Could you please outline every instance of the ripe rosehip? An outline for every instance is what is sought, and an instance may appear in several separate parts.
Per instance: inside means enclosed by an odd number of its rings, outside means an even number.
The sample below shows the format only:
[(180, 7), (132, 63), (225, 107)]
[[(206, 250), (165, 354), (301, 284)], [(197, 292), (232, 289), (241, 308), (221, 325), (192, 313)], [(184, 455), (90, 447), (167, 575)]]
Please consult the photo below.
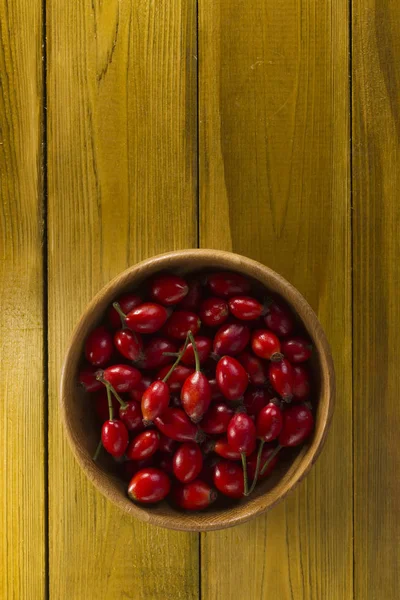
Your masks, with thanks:
[(199, 431), (196, 425), (191, 422), (186, 414), (182, 409), (168, 407), (160, 417), (155, 418), (154, 423), (159, 430), (168, 437), (176, 441), (182, 442), (189, 441), (196, 441), (199, 435)]
[(256, 429), (253, 420), (246, 413), (237, 413), (232, 418), (228, 426), (227, 435), (228, 442), (232, 449), (237, 452), (249, 455), (254, 451), (256, 443)]
[(273, 301), (267, 308), (265, 318), (265, 322), (268, 328), (279, 336), (282, 337), (288, 336), (293, 331), (295, 323), (294, 318), (289, 308), (280, 301)]
[[(203, 336), (195, 336), (195, 341), (199, 358), (200, 364), (205, 363), (209, 357), (212, 349), (213, 343), (211, 339), (207, 337)], [(183, 354), (181, 360), (185, 365), (190, 366), (195, 366), (195, 357), (192, 343), (189, 342), (184, 353)], [(179, 350), (181, 353), (183, 346)]]
[(244, 492), (244, 483), (243, 470), (238, 464), (228, 461), (221, 460), (216, 465), (214, 471), (214, 485), (220, 492), (229, 497), (237, 499), (242, 497)]
[(187, 294), (189, 290), (188, 286), (185, 280), (175, 275), (166, 274), (155, 277), (151, 283), (150, 290), (150, 295), (154, 301), (168, 306), (176, 304), (183, 300)]
[(155, 454), (159, 447), (160, 436), (156, 430), (145, 430), (138, 434), (129, 444), (126, 455), (129, 460), (141, 460), (146, 459)]
[(119, 457), (123, 456), (128, 445), (129, 438), (127, 429), (122, 421), (116, 419), (105, 421), (102, 427), (101, 438), (103, 446), (109, 454), (115, 457)]
[(293, 395), (293, 401), (297, 402), (308, 398), (310, 394), (311, 384), (311, 378), (310, 373), (308, 369), (302, 365), (295, 365), (293, 368), (294, 372)]
[(282, 409), (274, 403), (270, 403), (263, 408), (262, 408), (257, 417), (256, 425), (257, 437), (264, 442), (270, 442), (277, 439), (282, 429), (283, 421)]
[(139, 432), (143, 429), (142, 416), (141, 408), (139, 403), (133, 400), (128, 402), (127, 402), (125, 407), (119, 405), (119, 416), (120, 420), (124, 423), (129, 432)]
[(96, 374), (99, 369), (92, 365), (88, 365), (83, 367), (80, 371), (78, 376), (79, 382), (85, 390), (87, 392), (91, 393), (99, 391), (103, 388), (103, 384), (96, 378)]
[(139, 384), (142, 376), (139, 370), (131, 366), (122, 364), (118, 364), (109, 367), (103, 371), (102, 378), (107, 382), (118, 392), (122, 393), (131, 391)]
[(264, 359), (273, 359), (280, 356), (281, 345), (279, 340), (277, 336), (272, 332), (265, 329), (258, 329), (253, 332), (252, 337), (251, 344), (253, 352), (258, 356)]
[(268, 370), (267, 363), (263, 361), (258, 357), (247, 351), (242, 351), (236, 358), (242, 365), (248, 374), (251, 383), (256, 386), (265, 386), (268, 382)]
[(177, 352), (177, 345), (171, 341), (164, 337), (157, 336), (150, 339), (145, 345), (143, 352), (143, 358), (135, 364), (141, 369), (156, 369), (170, 363), (171, 358), (168, 354)]
[(293, 367), (288, 360), (285, 358), (278, 362), (271, 362), (269, 366), (269, 376), (271, 384), (275, 391), (286, 401), (290, 401), (293, 397), (294, 371)]
[(96, 366), (104, 366), (111, 358), (113, 351), (113, 343), (111, 334), (103, 325), (93, 330), (86, 339), (85, 350), (86, 359), (92, 364)]
[(164, 499), (169, 493), (171, 486), (170, 480), (167, 474), (158, 469), (150, 467), (141, 470), (135, 474), (130, 483), (128, 489), (128, 494), (131, 499), (138, 502), (146, 504), (151, 504), (156, 503)]
[(163, 333), (169, 337), (179, 340), (184, 340), (186, 337), (188, 332), (191, 331), (193, 335), (196, 335), (200, 328), (201, 322), (197, 314), (189, 311), (177, 310), (171, 314), (171, 315), (163, 328)]
[(212, 404), (202, 419), (200, 427), (206, 433), (210, 435), (221, 434), (226, 432), (229, 423), (233, 415), (233, 410), (227, 406), (224, 402), (217, 402)]
[(169, 314), (166, 308), (160, 304), (152, 303), (144, 303), (129, 312), (126, 316), (125, 322), (127, 327), (133, 331), (140, 333), (149, 334), (157, 332), (164, 324), (167, 320)]
[(308, 339), (298, 336), (284, 341), (282, 344), (282, 352), (284, 355), (290, 362), (295, 364), (304, 362), (308, 360), (311, 356), (312, 352), (312, 346)]
[(176, 478), (181, 482), (186, 483), (193, 480), (198, 476), (202, 469), (203, 461), (202, 453), (197, 443), (193, 442), (186, 442), (181, 445), (175, 453), (173, 459), (173, 471)]
[(151, 384), (147, 390), (143, 393), (141, 404), (141, 409), (143, 416), (144, 422), (152, 422), (157, 417), (163, 414), (163, 413), (168, 407), (170, 400), (170, 391), (167, 383), (163, 381), (157, 380)]
[(140, 359), (142, 355), (143, 347), (143, 343), (140, 335), (128, 329), (120, 329), (115, 333), (114, 338), (114, 344), (117, 349), (121, 355), (129, 360), (136, 361)]
[(314, 426), (314, 421), (313, 416), (309, 408), (303, 404), (297, 404), (287, 408), (283, 413), (283, 426), (278, 440), (281, 447), (282, 446), (297, 446), (304, 442), (308, 438), (312, 431)]
[(228, 356), (223, 356), (218, 362), (216, 370), (216, 378), (218, 386), (225, 398), (231, 401), (239, 399), (245, 392), (249, 383), (247, 374), (243, 367), (235, 358)]
[(229, 299), (229, 309), (232, 314), (237, 318), (241, 320), (254, 320), (258, 318), (262, 315), (263, 311), (263, 305), (259, 301), (252, 297), (246, 296), (237, 296)]
[(235, 295), (246, 294), (250, 291), (251, 286), (249, 280), (237, 273), (231, 272), (218, 272), (208, 276), (207, 284), (214, 295), (226, 298), (228, 298)]
[(199, 314), (203, 324), (210, 327), (214, 327), (222, 325), (227, 319), (229, 315), (229, 310), (227, 302), (220, 298), (215, 297), (211, 297), (204, 300), (201, 305)]
[[(166, 383), (168, 384), (169, 389), (172, 394), (179, 394), (186, 379), (193, 373), (194, 373), (194, 369), (188, 367), (183, 365), (177, 365), (169, 377)], [(164, 366), (157, 374), (157, 379), (163, 379), (167, 375), (173, 365), (171, 364)]]
[[(116, 301), (119, 306), (121, 311), (126, 315), (132, 310), (141, 304), (142, 304), (143, 300), (139, 295), (135, 294), (128, 293), (121, 296)], [(121, 318), (114, 306), (111, 306), (108, 311), (108, 320), (112, 329), (116, 330), (121, 327)]]
[(250, 339), (250, 330), (246, 325), (231, 323), (222, 326), (217, 332), (214, 339), (213, 350), (218, 356), (229, 355), (234, 356), (241, 353), (247, 345)]
[(173, 492), (174, 501), (179, 507), (185, 510), (203, 510), (211, 505), (217, 499), (217, 492), (205, 482), (199, 479), (182, 485), (177, 485)]

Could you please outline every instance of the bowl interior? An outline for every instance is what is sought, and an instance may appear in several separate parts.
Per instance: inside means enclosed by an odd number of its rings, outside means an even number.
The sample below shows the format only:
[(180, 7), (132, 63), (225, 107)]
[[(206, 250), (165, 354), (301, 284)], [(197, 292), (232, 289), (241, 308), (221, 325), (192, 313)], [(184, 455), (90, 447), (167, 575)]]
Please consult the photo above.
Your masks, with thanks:
[[(209, 530), (232, 526), (255, 516), (270, 508), (285, 496), (302, 479), (316, 459), (323, 444), (333, 409), (334, 381), (333, 368), (328, 344), (322, 329), (313, 311), (298, 291), (279, 275), (257, 262), (231, 253), (206, 250), (189, 250), (171, 253), (147, 260), (125, 271), (106, 286), (92, 301), (81, 318), (74, 332), (64, 363), (61, 386), (61, 403), (62, 415), (73, 450), (83, 469), (99, 490), (126, 512), (142, 520), (173, 529), (192, 530)], [(166, 502), (150, 507), (135, 505), (126, 495), (127, 484), (114, 475), (115, 463), (103, 452), (98, 462), (94, 464), (92, 457), (99, 441), (99, 425), (93, 417), (93, 407), (89, 393), (85, 393), (78, 383), (77, 374), (82, 359), (85, 337), (103, 318), (106, 310), (113, 300), (124, 292), (138, 288), (144, 280), (156, 272), (166, 270), (183, 275), (212, 269), (219, 270), (227, 269), (242, 273), (254, 280), (255, 284), (281, 295), (299, 317), (312, 341), (315, 349), (312, 360), (314, 393), (312, 398), (316, 411), (316, 424), (313, 436), (307, 445), (301, 448), (282, 451), (280, 461), (270, 477), (259, 484), (251, 496), (235, 503), (219, 500), (204, 513), (184, 513), (176, 510)]]

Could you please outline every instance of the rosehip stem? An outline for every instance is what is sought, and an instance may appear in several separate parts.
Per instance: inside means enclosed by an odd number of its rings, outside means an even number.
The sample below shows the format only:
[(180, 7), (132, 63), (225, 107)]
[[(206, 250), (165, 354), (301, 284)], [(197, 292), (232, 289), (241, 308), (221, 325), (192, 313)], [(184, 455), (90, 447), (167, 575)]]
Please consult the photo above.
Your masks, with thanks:
[(121, 407), (125, 409), (127, 405), (114, 388), (108, 381), (103, 378), (102, 374), (98, 374), (96, 377), (97, 380), (101, 382), (106, 386), (107, 391), (107, 393), (109, 389), (119, 403), (120, 403)]
[(113, 305), (114, 309), (116, 310), (119, 315), (121, 319), (122, 327), (124, 330), (126, 327), (126, 315), (122, 310), (118, 302), (114, 302)]
[(107, 393), (107, 397), (109, 413), (109, 418), (111, 422), (113, 419), (113, 408), (111, 394), (110, 388), (107, 385), (106, 389)]
[(101, 438), (100, 440), (97, 447), (92, 459), (95, 463), (96, 462), (99, 456), (100, 452), (102, 448), (102, 443)]
[(162, 381), (166, 383), (168, 379), (178, 365), (186, 349), (189, 342), (189, 338), (187, 334), (186, 339), (181, 351), (178, 354), (174, 353), (162, 353), (166, 355), (171, 354), (177, 357), (175, 361), (168, 372), (165, 376)]
[(264, 440), (260, 440), (260, 443), (257, 456), (256, 468), (254, 478), (251, 486), (248, 492), (249, 496), (253, 491), (256, 485), (258, 478), (260, 470), (260, 467), (262, 452), (264, 445)]
[(247, 467), (247, 463), (246, 454), (242, 451), (241, 455), (243, 471), (244, 491), (244, 495), (247, 496), (249, 492), (248, 491), (248, 484)]
[(195, 358), (195, 368), (196, 372), (200, 372), (200, 363), (199, 356), (196, 343), (194, 339), (194, 337), (191, 331), (189, 331), (188, 334), (188, 338), (189, 338), (192, 345)]
[(263, 466), (260, 472), (260, 475), (264, 475), (263, 474), (273, 459), (278, 453), (282, 448), (282, 446), (278, 445), (273, 452), (266, 461)]

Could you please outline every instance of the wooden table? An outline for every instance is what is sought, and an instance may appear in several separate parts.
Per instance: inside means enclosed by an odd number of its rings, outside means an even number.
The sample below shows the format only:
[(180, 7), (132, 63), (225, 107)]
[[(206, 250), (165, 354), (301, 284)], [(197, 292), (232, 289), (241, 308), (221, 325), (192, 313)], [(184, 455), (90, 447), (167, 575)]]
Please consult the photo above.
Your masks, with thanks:
[[(315, 0), (48, 0), (4, 0), (0, 4), (0, 222), (2, 433), (0, 454), (1, 476), (0, 597), (9, 600), (197, 599), (212, 600), (395, 600), (399, 598), (400, 536), (399, 365), (400, 293), (400, 4), (394, 0)], [(96, 491), (77, 467), (61, 428), (58, 409), (58, 389), (63, 353), (75, 322), (88, 301), (114, 275), (140, 259), (163, 251), (197, 246), (232, 250), (265, 262), (297, 286), (318, 313), (332, 345), (337, 373), (337, 410), (327, 446), (313, 471), (290, 498), (264, 517), (234, 529), (200, 535), (161, 530), (126, 518)]]

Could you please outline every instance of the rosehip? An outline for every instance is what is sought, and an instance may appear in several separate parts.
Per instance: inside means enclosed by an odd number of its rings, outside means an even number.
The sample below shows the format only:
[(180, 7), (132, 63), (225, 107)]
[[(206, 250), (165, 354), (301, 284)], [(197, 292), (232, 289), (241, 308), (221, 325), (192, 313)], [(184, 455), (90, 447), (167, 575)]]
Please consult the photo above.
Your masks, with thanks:
[(165, 435), (176, 441), (182, 442), (187, 441), (196, 441), (199, 435), (199, 431), (196, 425), (193, 424), (182, 409), (168, 407), (161, 416), (155, 419), (154, 423), (159, 430)]
[(228, 461), (221, 460), (216, 464), (214, 471), (214, 485), (220, 492), (227, 496), (235, 499), (240, 498), (244, 495), (244, 481), (243, 470), (238, 464)]
[[(128, 294), (123, 295), (116, 301), (122, 313), (126, 315), (132, 310), (138, 306), (143, 302), (142, 298), (136, 294)], [(119, 329), (121, 325), (121, 317), (112, 304), (108, 311), (108, 320), (113, 330)]]
[(175, 453), (173, 459), (173, 471), (176, 478), (181, 482), (186, 483), (193, 480), (198, 476), (202, 469), (203, 461), (202, 453), (198, 445), (194, 442), (186, 442), (181, 445)]
[(290, 401), (293, 395), (294, 375), (294, 371), (293, 367), (288, 360), (285, 358), (278, 362), (271, 362), (269, 366), (269, 376), (271, 384), (275, 391), (286, 401)]
[(217, 492), (205, 482), (199, 479), (182, 485), (177, 485), (173, 492), (174, 501), (179, 507), (185, 510), (202, 510), (209, 507), (217, 498)]
[(193, 279), (188, 282), (188, 293), (179, 304), (179, 308), (185, 309), (191, 311), (198, 311), (202, 296), (202, 289), (201, 282), (197, 279)]
[(174, 339), (181, 340), (185, 339), (190, 330), (194, 336), (200, 330), (201, 322), (197, 314), (189, 311), (177, 310), (171, 314), (171, 315), (163, 328), (163, 333), (168, 336)]
[(313, 416), (309, 408), (303, 404), (297, 404), (287, 408), (283, 413), (283, 426), (278, 440), (281, 447), (282, 446), (296, 446), (304, 442), (308, 438), (312, 431), (314, 426), (314, 421)]
[(131, 399), (136, 401), (140, 403), (142, 399), (143, 394), (153, 381), (152, 377), (148, 375), (144, 375), (138, 385), (132, 390), (129, 393)]
[(226, 436), (222, 436), (222, 437), (218, 439), (212, 443), (212, 448), (216, 454), (226, 459), (231, 460), (241, 460), (241, 453), (236, 451), (232, 449), (228, 441)]
[(139, 384), (142, 376), (139, 370), (131, 366), (122, 364), (118, 364), (109, 367), (102, 372), (102, 379), (113, 387), (115, 391), (122, 393), (131, 391)]
[(218, 356), (227, 355), (234, 356), (241, 353), (247, 345), (250, 339), (250, 330), (246, 325), (231, 323), (222, 326), (217, 332), (214, 339), (213, 350)]
[(114, 338), (114, 344), (117, 349), (123, 357), (129, 360), (136, 361), (140, 359), (142, 355), (143, 347), (143, 343), (140, 335), (135, 333), (128, 329), (120, 329), (115, 333)]
[[(95, 410), (98, 417), (102, 424), (109, 419), (109, 411), (107, 391), (106, 390), (101, 382), (99, 382), (102, 386), (102, 390), (97, 393), (95, 397)], [(116, 412), (118, 411), (120, 405), (116, 398), (112, 397), (111, 399), (113, 411)]]
[(103, 384), (96, 378), (96, 374), (99, 369), (92, 365), (88, 365), (83, 367), (80, 371), (78, 376), (79, 382), (85, 390), (85, 391), (90, 393), (98, 391), (103, 388)]
[(138, 434), (129, 444), (126, 455), (129, 460), (142, 460), (150, 457), (158, 450), (160, 441), (159, 434), (156, 430), (147, 430)]
[(158, 337), (158, 336), (149, 340), (145, 345), (143, 352), (143, 358), (135, 364), (142, 369), (155, 369), (163, 366), (167, 364), (171, 361), (170, 353), (177, 353), (177, 345), (171, 341), (164, 337)]
[(261, 409), (257, 417), (256, 424), (257, 437), (264, 442), (270, 442), (277, 439), (282, 429), (283, 419), (282, 412), (279, 406), (272, 402)]
[(292, 363), (301, 363), (307, 361), (311, 357), (312, 351), (312, 345), (307, 339), (297, 336), (282, 342), (282, 352), (287, 359)]
[(157, 332), (164, 324), (167, 320), (169, 314), (166, 308), (160, 304), (152, 303), (144, 303), (129, 312), (126, 316), (125, 321), (128, 328), (135, 332), (149, 334)]
[(233, 415), (233, 410), (227, 406), (224, 402), (219, 402), (211, 405), (201, 421), (200, 428), (206, 433), (210, 435), (226, 433), (228, 425)]
[[(207, 337), (203, 336), (195, 336), (195, 341), (199, 358), (200, 364), (206, 362), (210, 355), (212, 348), (213, 343), (211, 339)], [(184, 364), (188, 366), (195, 366), (195, 357), (192, 343), (190, 341), (186, 347), (181, 359)], [(179, 351), (180, 352), (182, 351), (183, 347), (181, 347)]]
[[(171, 393), (176, 394), (180, 392), (185, 381), (193, 372), (194, 374), (194, 369), (188, 367), (183, 365), (177, 365), (174, 369), (167, 381), (168, 386)], [(171, 364), (164, 366), (157, 374), (157, 379), (163, 379), (167, 375), (171, 368)]]
[(263, 388), (264, 389), (251, 389), (247, 390), (244, 396), (243, 404), (246, 409), (247, 414), (251, 416), (257, 416), (262, 408), (267, 405), (270, 400), (272, 400), (273, 396), (267, 389)]
[(95, 366), (104, 366), (111, 358), (113, 351), (113, 343), (111, 333), (103, 325), (93, 330), (88, 337), (85, 344), (85, 354), (88, 361)]
[(250, 455), (254, 450), (256, 443), (256, 429), (253, 420), (246, 413), (237, 413), (230, 420), (227, 431), (227, 438), (229, 444), (233, 450), (242, 454)]
[(158, 469), (150, 467), (141, 470), (135, 474), (130, 483), (128, 489), (128, 495), (132, 500), (146, 504), (150, 504), (158, 502), (164, 499), (168, 494), (171, 487), (170, 480), (167, 474)]
[(144, 422), (152, 422), (157, 417), (163, 414), (170, 402), (170, 392), (167, 382), (158, 380), (151, 384), (147, 390), (143, 393), (141, 404), (141, 409), (143, 416)]
[(229, 311), (228, 304), (223, 299), (211, 297), (204, 300), (201, 305), (199, 313), (203, 324), (210, 327), (214, 327), (222, 325), (227, 319), (229, 315)]
[(258, 329), (253, 332), (252, 337), (251, 344), (253, 352), (258, 356), (264, 359), (272, 360), (276, 357), (277, 358), (283, 358), (280, 354), (281, 346), (280, 342), (278, 338), (273, 332), (263, 329)]
[(259, 301), (252, 297), (246, 296), (237, 296), (229, 299), (229, 309), (232, 314), (237, 318), (241, 320), (254, 320), (258, 318), (262, 315), (263, 311), (263, 305)]
[(188, 286), (185, 280), (175, 275), (165, 274), (154, 278), (150, 287), (150, 294), (153, 300), (167, 306), (176, 304), (181, 301), (187, 294), (189, 290)]
[(251, 285), (249, 281), (243, 276), (237, 273), (229, 272), (218, 272), (208, 276), (207, 282), (210, 289), (216, 296), (227, 298), (237, 295), (249, 293)]
[(268, 382), (268, 372), (267, 363), (263, 362), (259, 357), (255, 356), (249, 352), (244, 351), (236, 357), (245, 369), (249, 376), (251, 383), (256, 386), (265, 386)]
[(141, 408), (139, 403), (133, 400), (128, 402), (127, 402), (125, 407), (119, 405), (119, 416), (120, 420), (124, 423), (129, 432), (139, 432), (143, 429), (142, 416)]
[(242, 365), (234, 358), (229, 356), (223, 356), (218, 362), (216, 370), (216, 379), (219, 387), (225, 398), (231, 401), (239, 399), (243, 395), (247, 388), (248, 384), (248, 376)]
[(273, 301), (267, 308), (266, 314), (264, 319), (267, 326), (273, 332), (282, 337), (288, 336), (294, 328), (294, 319), (289, 307), (278, 301)]
[(101, 435), (101, 439), (103, 446), (109, 454), (115, 457), (119, 457), (123, 456), (128, 445), (129, 438), (128, 436), (128, 432), (123, 422), (119, 420), (114, 419), (112, 420), (108, 420), (103, 423)]

